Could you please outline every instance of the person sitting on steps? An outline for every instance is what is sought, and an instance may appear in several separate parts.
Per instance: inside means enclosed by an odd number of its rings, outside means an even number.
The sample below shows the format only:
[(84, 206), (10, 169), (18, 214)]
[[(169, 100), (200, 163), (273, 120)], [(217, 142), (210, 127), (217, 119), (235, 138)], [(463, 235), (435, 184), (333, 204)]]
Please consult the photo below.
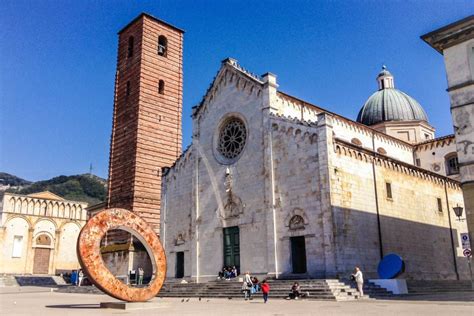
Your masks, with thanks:
[(300, 298), (301, 294), (301, 290), (300, 286), (298, 282), (295, 282), (292, 287), (288, 297), (286, 298), (289, 299), (293, 299), (298, 300)]

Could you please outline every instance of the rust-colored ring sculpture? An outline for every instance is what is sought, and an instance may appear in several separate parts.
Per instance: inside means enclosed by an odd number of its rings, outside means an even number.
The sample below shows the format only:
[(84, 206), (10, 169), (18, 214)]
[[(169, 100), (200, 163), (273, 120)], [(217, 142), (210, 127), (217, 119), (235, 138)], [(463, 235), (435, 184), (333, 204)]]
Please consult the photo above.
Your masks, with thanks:
[[(141, 302), (146, 301), (156, 296), (162, 287), (166, 273), (166, 259), (164, 251), (159, 239), (151, 227), (140, 217), (136, 214), (124, 209), (115, 208), (113, 209), (107, 209), (98, 213), (89, 220), (80, 232), (77, 247), (77, 251), (79, 262), (85, 273), (96, 287), (112, 297), (125, 301), (132, 302)], [(107, 231), (112, 229), (121, 229), (131, 233), (140, 240), (148, 252), (153, 266), (153, 274), (152, 279), (146, 287), (140, 288), (131, 287), (123, 283), (114, 276), (105, 265), (100, 252), (100, 244), (101, 240)]]

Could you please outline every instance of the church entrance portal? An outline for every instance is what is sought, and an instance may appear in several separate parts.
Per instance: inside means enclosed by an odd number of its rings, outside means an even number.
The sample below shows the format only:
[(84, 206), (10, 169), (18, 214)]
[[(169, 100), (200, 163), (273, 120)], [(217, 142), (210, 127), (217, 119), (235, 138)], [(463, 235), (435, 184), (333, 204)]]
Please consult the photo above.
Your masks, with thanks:
[(177, 252), (176, 255), (176, 270), (175, 277), (178, 278), (183, 278), (184, 276), (184, 252)]
[(292, 267), (293, 271), (292, 272), (296, 274), (299, 273), (306, 273), (307, 271), (306, 261), (305, 238), (304, 236), (301, 236), (297, 237), (291, 237), (290, 239), (291, 245)]
[(49, 270), (49, 265), (51, 249), (49, 248), (39, 248), (42, 247), (49, 247), (51, 244), (51, 238), (45, 234), (41, 234), (36, 239), (36, 246), (34, 254), (33, 274), (48, 274)]
[(239, 227), (235, 226), (236, 227), (232, 227), (224, 228), (224, 266), (235, 266), (240, 272), (240, 256)]

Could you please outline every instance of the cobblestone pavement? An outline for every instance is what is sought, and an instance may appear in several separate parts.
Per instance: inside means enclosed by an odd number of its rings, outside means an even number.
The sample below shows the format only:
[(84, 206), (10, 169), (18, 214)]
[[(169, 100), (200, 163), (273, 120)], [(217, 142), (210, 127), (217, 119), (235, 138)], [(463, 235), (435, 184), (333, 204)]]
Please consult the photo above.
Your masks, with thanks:
[(473, 293), (447, 294), (414, 297), (403, 300), (364, 300), (352, 302), (312, 301), (291, 301), (271, 299), (264, 305), (260, 297), (251, 301), (219, 299), (204, 299), (200, 301), (194, 297), (188, 300), (171, 298), (155, 299), (159, 304), (159, 308), (126, 311), (111, 309), (99, 309), (100, 302), (110, 302), (117, 301), (105, 295), (57, 293), (48, 288), (28, 287), (17, 288), (10, 287), (8, 288), (0, 288), (0, 315), (62, 315), (79, 315), (83, 316), (106, 315), (185, 315), (260, 315), (271, 315), (275, 316), (288, 315), (415, 315), (474, 315)]

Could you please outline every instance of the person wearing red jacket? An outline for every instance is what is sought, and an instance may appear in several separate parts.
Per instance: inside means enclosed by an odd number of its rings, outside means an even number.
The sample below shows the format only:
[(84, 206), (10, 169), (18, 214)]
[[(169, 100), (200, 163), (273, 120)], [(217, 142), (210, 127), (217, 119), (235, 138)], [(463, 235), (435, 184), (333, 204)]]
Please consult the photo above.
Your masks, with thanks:
[(262, 291), (263, 295), (264, 303), (266, 303), (267, 302), (270, 289), (270, 286), (265, 279), (261, 283), (260, 287)]

